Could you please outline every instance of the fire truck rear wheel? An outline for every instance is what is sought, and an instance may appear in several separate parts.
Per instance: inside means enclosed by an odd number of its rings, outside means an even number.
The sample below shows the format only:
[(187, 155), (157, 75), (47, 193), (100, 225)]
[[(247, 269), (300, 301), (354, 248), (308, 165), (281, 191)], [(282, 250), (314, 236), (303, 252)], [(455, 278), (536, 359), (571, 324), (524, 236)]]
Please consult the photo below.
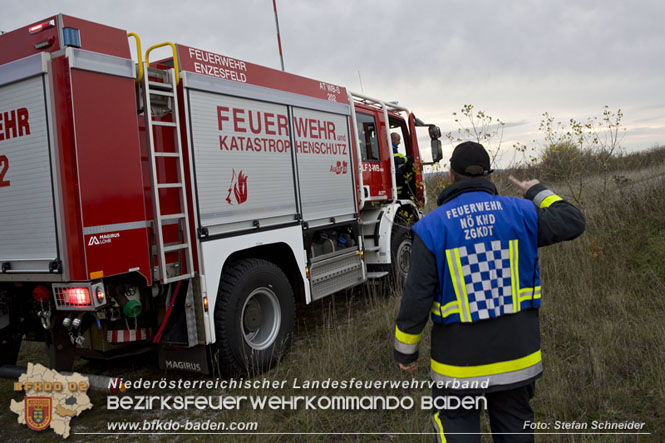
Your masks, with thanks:
[(16, 314), (20, 311), (17, 305), (0, 298), (0, 365), (4, 364), (15, 365), (16, 363), (22, 340), (23, 333), (17, 328), (19, 314)]
[(15, 365), (16, 363), (22, 340), (22, 335), (16, 331), (10, 326), (8, 326), (0, 331), (0, 365), (4, 364)]
[(405, 227), (395, 224), (392, 232), (391, 247), (392, 276), (395, 283), (395, 287), (401, 290), (406, 283), (409, 267), (412, 244), (412, 238), (409, 230)]
[(295, 305), (293, 291), (288, 279), (280, 268), (271, 262), (260, 259), (245, 259), (225, 268), (223, 273), (215, 309), (215, 319), (217, 343), (222, 371), (230, 375), (254, 375), (269, 369), (284, 355), (289, 348), (293, 333), (295, 317)]

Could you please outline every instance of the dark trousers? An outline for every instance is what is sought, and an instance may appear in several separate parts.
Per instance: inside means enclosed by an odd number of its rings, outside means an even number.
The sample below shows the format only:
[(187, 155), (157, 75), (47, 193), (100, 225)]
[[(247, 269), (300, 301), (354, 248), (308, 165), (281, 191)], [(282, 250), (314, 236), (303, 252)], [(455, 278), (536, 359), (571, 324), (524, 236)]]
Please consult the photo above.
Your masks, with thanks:
[[(484, 394), (489, 415), (491, 429), (495, 443), (505, 442), (509, 443), (534, 442), (533, 431), (524, 426), (527, 421), (533, 422), (534, 416), (530, 403), (535, 391), (535, 382), (528, 385), (515, 389)], [(480, 415), (484, 406), (484, 402), (478, 402), (479, 409), (465, 409), (461, 407), (454, 409), (441, 409), (433, 411), (432, 420), (439, 442), (458, 443), (480, 442)], [(463, 398), (464, 394), (433, 388), (433, 397), (452, 396)]]

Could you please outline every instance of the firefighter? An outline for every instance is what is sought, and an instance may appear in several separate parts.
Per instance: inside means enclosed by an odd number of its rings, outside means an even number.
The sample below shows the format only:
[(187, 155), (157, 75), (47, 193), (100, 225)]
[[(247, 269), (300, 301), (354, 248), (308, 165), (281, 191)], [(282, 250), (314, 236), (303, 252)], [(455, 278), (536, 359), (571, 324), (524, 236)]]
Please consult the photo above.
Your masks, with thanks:
[(391, 137), (392, 147), (395, 166), (395, 175), (398, 198), (409, 198), (408, 193), (409, 170), (411, 163), (409, 157), (399, 152), (398, 149), (401, 139), (400, 133), (392, 132)]
[[(450, 185), (442, 191), (437, 202), (440, 206), (413, 226), (413, 246), (408, 277), (396, 323), (394, 357), (403, 371), (414, 372), (418, 356), (418, 345), (429, 315), (433, 322), (431, 337), (431, 376), (434, 382), (433, 397), (443, 399), (485, 396), (470, 409), (465, 407), (449, 408), (455, 401), (434, 403), (445, 406), (432, 411), (432, 421), (440, 442), (480, 441), (480, 410), (487, 406), (494, 441), (533, 441), (533, 434), (524, 429), (526, 421), (533, 421), (533, 412), (530, 406), (536, 380), (542, 373), (538, 308), (542, 302), (537, 248), (576, 238), (584, 232), (585, 218), (579, 210), (535, 180), (519, 181), (510, 176), (511, 181), (525, 198), (499, 196), (493, 183), (489, 156), (481, 143), (465, 142), (455, 148), (450, 161)], [(519, 435), (500, 435), (496, 433), (524, 433)]]

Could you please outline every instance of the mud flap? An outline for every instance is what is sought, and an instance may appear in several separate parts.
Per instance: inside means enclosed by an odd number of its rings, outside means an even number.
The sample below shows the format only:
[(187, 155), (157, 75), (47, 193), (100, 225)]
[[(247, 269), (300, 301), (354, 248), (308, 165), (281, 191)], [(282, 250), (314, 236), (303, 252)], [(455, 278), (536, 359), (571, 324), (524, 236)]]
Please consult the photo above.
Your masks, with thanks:
[(205, 345), (198, 345), (190, 348), (165, 346), (158, 346), (158, 357), (160, 370), (179, 370), (198, 373), (207, 375), (210, 374), (210, 368), (209, 347)]
[(163, 333), (160, 338), (159, 342), (166, 345), (176, 346), (191, 347), (202, 343), (199, 339), (199, 333), (197, 325), (197, 321), (202, 321), (197, 318), (197, 310), (200, 309), (196, 304), (194, 298), (192, 281), (188, 281), (180, 288), (180, 292), (185, 291), (185, 294), (175, 294), (171, 296), (177, 297), (174, 301), (170, 315), (166, 322)]
[(75, 348), (71, 341), (67, 329), (56, 326), (51, 331), (51, 333), (46, 333), (46, 346), (50, 367), (58, 371), (72, 371), (75, 355)]

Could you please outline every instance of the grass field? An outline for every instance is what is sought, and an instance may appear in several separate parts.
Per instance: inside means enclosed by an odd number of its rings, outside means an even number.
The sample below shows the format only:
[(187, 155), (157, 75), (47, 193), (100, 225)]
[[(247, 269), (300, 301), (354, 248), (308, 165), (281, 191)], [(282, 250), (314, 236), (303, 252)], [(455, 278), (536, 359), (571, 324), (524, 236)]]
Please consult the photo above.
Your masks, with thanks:
[[(661, 167), (650, 170), (625, 172), (630, 181), (615, 184), (603, 194), (591, 182), (585, 190), (584, 211), (587, 218), (587, 232), (577, 240), (544, 248), (540, 258), (543, 286), (543, 303), (541, 314), (544, 375), (538, 382), (533, 404), (538, 422), (644, 421), (644, 429), (651, 436), (561, 435), (538, 435), (537, 441), (585, 442), (590, 441), (663, 441), (665, 437), (665, 295), (665, 212), (661, 203), (665, 200), (665, 182)], [(428, 380), (429, 325), (425, 332), (419, 367), (413, 376), (400, 371), (392, 359), (394, 322), (401, 294), (381, 292), (377, 285), (367, 285), (300, 309), (295, 342), (289, 354), (278, 367), (257, 379), (286, 380), (286, 389), (236, 389), (224, 391), (224, 395), (267, 396), (317, 395), (410, 396), (417, 400), (430, 394), (428, 389), (296, 389), (293, 380), (422, 380)], [(116, 435), (86, 436), (75, 432), (107, 432), (106, 421), (183, 420), (187, 418), (231, 422), (258, 421), (258, 432), (271, 434), (225, 436), (223, 441), (432, 441), (431, 430), (428, 413), (417, 406), (413, 410), (326, 411), (301, 408), (294, 410), (254, 410), (247, 406), (235, 411), (106, 411), (106, 395), (91, 393), (95, 407), (72, 420), (72, 441), (117, 440)], [(78, 362), (76, 371), (126, 377), (130, 379), (172, 377), (156, 369), (149, 356), (110, 364)], [(49, 431), (38, 434), (16, 424), (16, 416), (8, 410), (10, 398), (20, 399), (23, 395), (11, 392), (11, 381), (1, 380), (0, 385), (0, 405), (5, 405), (0, 417), (0, 424), (8, 441), (45, 441), (59, 438)], [(41, 344), (24, 343), (19, 364), (45, 361)], [(161, 436), (152, 434), (134, 436), (141, 442), (167, 438), (172, 441), (191, 441), (192, 435)], [(290, 435), (296, 432), (323, 433), (381, 433), (344, 435)], [(566, 185), (558, 184), (552, 189), (566, 196)], [(165, 395), (161, 392), (142, 391), (132, 395)], [(199, 435), (200, 440), (219, 440), (221, 436)], [(218, 395), (222, 393), (199, 390), (199, 395)], [(196, 376), (184, 374), (175, 376), (196, 381)], [(166, 395), (184, 394), (172, 391)], [(415, 433), (410, 435), (386, 433)]]

